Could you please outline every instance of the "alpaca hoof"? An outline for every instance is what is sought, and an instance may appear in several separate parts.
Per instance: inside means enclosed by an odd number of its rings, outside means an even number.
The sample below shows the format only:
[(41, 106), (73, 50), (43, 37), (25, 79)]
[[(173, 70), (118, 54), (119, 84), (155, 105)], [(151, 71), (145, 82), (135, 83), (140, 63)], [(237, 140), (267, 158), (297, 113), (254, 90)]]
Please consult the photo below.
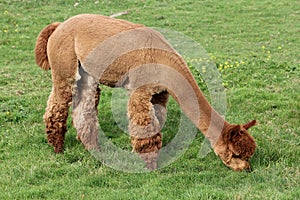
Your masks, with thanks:
[(64, 151), (63, 146), (59, 145), (58, 145), (54, 147), (54, 152), (58, 154), (59, 153), (63, 153), (63, 149)]
[(64, 135), (60, 135), (48, 134), (47, 137), (48, 143), (49, 145), (54, 147), (54, 152), (57, 153), (62, 153), (64, 150)]
[(152, 170), (150, 171), (157, 169), (157, 160), (159, 153), (160, 152), (149, 152), (147, 153), (141, 153), (139, 154), (140, 158), (142, 158), (146, 165), (147, 169)]
[(152, 162), (150, 163), (146, 163), (147, 170), (148, 168), (151, 172), (152, 171), (157, 169), (157, 163), (156, 162)]
[(84, 140), (83, 141), (79, 135), (77, 135), (76, 139), (83, 144), (84, 148), (88, 151), (100, 151), (100, 147), (97, 141), (98, 141), (98, 138), (97, 137), (94, 139), (90, 141)]
[(99, 152), (100, 150), (100, 146), (98, 144), (95, 144), (91, 145), (84, 145), (86, 150), (88, 151)]

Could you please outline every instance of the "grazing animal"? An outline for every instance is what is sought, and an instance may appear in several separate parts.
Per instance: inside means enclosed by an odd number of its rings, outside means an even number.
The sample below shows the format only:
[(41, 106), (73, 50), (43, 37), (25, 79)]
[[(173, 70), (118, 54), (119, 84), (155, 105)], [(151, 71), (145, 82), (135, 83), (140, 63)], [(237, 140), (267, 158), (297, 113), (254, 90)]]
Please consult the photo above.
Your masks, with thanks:
[(185, 61), (171, 46), (160, 33), (142, 25), (99, 15), (89, 14), (82, 14), (73, 17), (61, 23), (57, 22), (50, 24), (42, 30), (37, 38), (35, 50), (35, 57), (37, 65), (46, 70), (51, 69), (53, 86), (47, 104), (44, 120), (49, 144), (54, 146), (55, 153), (62, 153), (63, 149), (66, 130), (66, 123), (69, 107), (73, 102), (73, 124), (77, 131), (77, 137), (83, 144), (87, 150), (99, 149), (98, 138), (98, 129), (97, 106), (99, 102), (100, 94), (99, 83), (112, 87), (124, 87), (130, 91), (130, 97), (128, 105), (129, 128), (133, 150), (144, 160), (147, 168), (154, 170), (157, 166), (156, 162), (162, 145), (162, 137), (161, 130), (166, 117), (166, 110), (169, 94), (175, 99), (185, 114), (197, 127), (209, 141), (216, 154), (220, 157), (224, 164), (234, 170), (250, 170), (249, 160), (256, 150), (256, 144), (252, 136), (248, 133), (248, 129), (256, 124), (255, 120), (245, 124), (230, 124), (212, 108), (198, 86)]

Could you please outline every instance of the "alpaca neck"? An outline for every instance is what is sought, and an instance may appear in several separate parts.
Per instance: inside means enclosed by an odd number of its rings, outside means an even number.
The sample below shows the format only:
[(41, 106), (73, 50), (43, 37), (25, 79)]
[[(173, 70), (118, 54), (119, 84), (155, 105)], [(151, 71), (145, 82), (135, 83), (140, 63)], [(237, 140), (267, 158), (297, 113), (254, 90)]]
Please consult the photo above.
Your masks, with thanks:
[(229, 125), (229, 123), (212, 107), (207, 100), (199, 88), (196, 88), (196, 93), (200, 93), (197, 96), (198, 103), (200, 114), (198, 120), (194, 122), (198, 128), (205, 136), (210, 142), (212, 146), (214, 146), (222, 132), (223, 129)]
[[(170, 92), (175, 99), (178, 103), (185, 114), (197, 127), (204, 135), (210, 142), (212, 146), (214, 146), (224, 127), (229, 125), (229, 123), (211, 106), (199, 88), (198, 85), (193, 83), (192, 87), (194, 94), (191, 95), (189, 92), (182, 90), (181, 93), (173, 94)], [(180, 98), (182, 97), (188, 97), (186, 98)]]
[[(204, 135), (210, 142), (212, 146), (216, 143), (223, 129), (227, 127), (229, 124), (210, 104), (203, 94), (198, 85), (196, 81), (191, 73), (188, 69), (188, 67), (185, 62), (180, 58), (175, 65), (177, 69), (187, 82), (187, 83), (182, 82), (178, 80), (174, 81), (181, 86), (174, 91), (169, 91), (178, 103), (185, 114), (197, 127)], [(182, 70), (178, 70), (179, 69), (184, 69)]]

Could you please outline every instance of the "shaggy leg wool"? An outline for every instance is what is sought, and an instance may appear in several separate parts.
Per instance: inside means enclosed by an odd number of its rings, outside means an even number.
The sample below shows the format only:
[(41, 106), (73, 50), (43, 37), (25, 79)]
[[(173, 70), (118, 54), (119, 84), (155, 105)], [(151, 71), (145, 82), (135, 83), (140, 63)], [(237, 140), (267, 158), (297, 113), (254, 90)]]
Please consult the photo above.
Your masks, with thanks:
[(66, 122), (68, 117), (68, 111), (72, 97), (71, 86), (64, 83), (63, 87), (57, 88), (54, 87), (52, 91), (48, 100), (47, 105), (46, 111), (43, 118), (44, 118), (44, 122), (46, 126), (46, 130), (48, 142), (50, 145), (54, 146), (54, 149), (55, 153), (59, 153), (63, 152), (63, 150), (65, 134), (67, 130), (66, 126)]
[(157, 159), (159, 155), (159, 150), (161, 149), (162, 145), (162, 135), (163, 134), (159, 133), (150, 138), (146, 138), (140, 139), (142, 138), (131, 137), (131, 143), (133, 147), (133, 151), (139, 153), (139, 155), (144, 161), (148, 169), (153, 170), (157, 168)]
[(98, 82), (93, 77), (88, 74), (80, 67), (77, 76), (77, 80), (74, 87), (73, 106), (73, 110), (72, 114), (74, 127), (76, 128), (77, 132), (77, 139), (82, 142), (87, 150), (99, 150), (98, 136), (99, 126), (97, 114), (97, 106), (99, 102), (100, 94), (100, 90), (98, 86)]

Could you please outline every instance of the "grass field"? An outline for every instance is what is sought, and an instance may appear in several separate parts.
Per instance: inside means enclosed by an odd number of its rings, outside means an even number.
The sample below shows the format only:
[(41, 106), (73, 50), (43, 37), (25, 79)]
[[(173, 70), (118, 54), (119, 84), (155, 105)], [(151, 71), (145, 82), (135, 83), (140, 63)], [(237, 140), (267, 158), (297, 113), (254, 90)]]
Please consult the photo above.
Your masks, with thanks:
[[(62, 1), (0, 0), (0, 11), (0, 199), (180, 199), (300, 199), (300, 53), (300, 4), (299, 0), (281, 1), (277, 0), (229, 1), (153, 0), (149, 1), (141, 0), (100, 1), (72, 0)], [(69, 120), (69, 131), (67, 135), (64, 154), (56, 155), (46, 141), (42, 117), (51, 88), (51, 74), (40, 69), (35, 64), (33, 51), (36, 37), (42, 28), (54, 21), (62, 21), (76, 14), (83, 13), (95, 13), (107, 15), (127, 10), (131, 12), (118, 18), (120, 18), (154, 27), (159, 27), (180, 32), (193, 39), (203, 47), (211, 55), (220, 71), (226, 91), (227, 99), (226, 119), (233, 123), (243, 123), (256, 118), (260, 125), (250, 129), (259, 146), (251, 161), (253, 171), (249, 173), (245, 172), (234, 172), (225, 167), (220, 160), (212, 152), (202, 159), (198, 154), (204, 138), (199, 131), (191, 145), (181, 157), (169, 166), (150, 173), (128, 173), (115, 170), (103, 165), (87, 152), (75, 138), (76, 133)], [(105, 87), (101, 99), (99, 118), (101, 126), (113, 143), (130, 151), (130, 137), (115, 125), (110, 106), (112, 90)], [(163, 132), (165, 145), (173, 138), (177, 128), (179, 109), (172, 100), (168, 106), (168, 120)]]

